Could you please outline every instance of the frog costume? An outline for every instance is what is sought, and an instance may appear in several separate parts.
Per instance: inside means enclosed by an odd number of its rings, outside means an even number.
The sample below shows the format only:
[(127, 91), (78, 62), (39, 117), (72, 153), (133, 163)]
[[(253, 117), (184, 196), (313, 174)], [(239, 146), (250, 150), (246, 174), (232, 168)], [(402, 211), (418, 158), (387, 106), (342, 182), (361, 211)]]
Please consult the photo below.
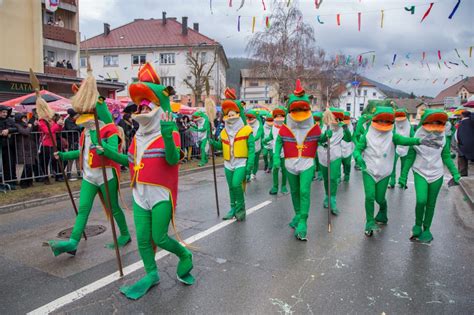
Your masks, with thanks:
[(430, 229), (434, 214), (437, 197), (443, 183), (444, 167), (445, 165), (452, 175), (455, 183), (458, 183), (461, 177), (453, 161), (450, 156), (450, 149), (449, 142), (445, 133), (445, 125), (448, 119), (447, 115), (443, 110), (426, 109), (422, 116), (418, 127), (415, 136), (424, 139), (434, 134), (441, 147), (437, 148), (428, 147), (423, 145), (410, 148), (399, 181), (401, 187), (406, 188), (407, 177), (410, 167), (413, 167), (416, 196), (415, 221), (415, 225), (413, 226), (411, 239), (425, 243), (429, 243), (433, 238)]
[(271, 172), (273, 163), (272, 144), (271, 142), (267, 143), (266, 144), (264, 140), (269, 137), (272, 130), (273, 125), (274, 121), (272, 116), (270, 115), (266, 117), (265, 118), (265, 122), (263, 128), (263, 132), (262, 139), (263, 145), (262, 151), (264, 162), (264, 169), (266, 173), (270, 173)]
[(138, 109), (133, 118), (141, 125), (130, 145), (127, 155), (111, 151), (108, 146), (104, 146), (105, 155), (125, 166), (129, 166), (133, 199), (133, 210), (136, 229), (138, 249), (145, 267), (146, 275), (131, 286), (124, 286), (119, 289), (125, 296), (131, 299), (139, 299), (152, 287), (158, 283), (160, 278), (156, 264), (154, 245), (173, 253), (179, 258), (177, 269), (177, 279), (187, 285), (194, 284), (194, 279), (190, 272), (193, 268), (192, 253), (177, 241), (168, 236), (168, 230), (170, 221), (175, 229), (175, 212), (178, 189), (178, 175), (180, 156), (180, 136), (175, 122), (171, 120), (170, 96), (174, 94), (174, 89), (170, 86), (161, 85), (159, 77), (149, 62), (139, 69), (138, 80), (129, 86), (129, 94), (134, 103), (138, 105)]
[(193, 120), (197, 126), (191, 126), (191, 130), (197, 133), (198, 143), (200, 150), (201, 160), (198, 164), (199, 167), (205, 166), (208, 162), (209, 139), (211, 134), (211, 129), (209, 119), (205, 113), (201, 111), (196, 111), (192, 116)]
[[(97, 193), (103, 203), (107, 200), (102, 170), (101, 158), (96, 150), (97, 138), (93, 114), (83, 114), (77, 119), (77, 124), (85, 127), (81, 134), (79, 141), (79, 150), (63, 152), (58, 152), (60, 159), (64, 161), (79, 159), (83, 178), (80, 190), (80, 195), (78, 213), (72, 232), (68, 241), (58, 241), (52, 240), (48, 242), (55, 256), (59, 255), (66, 252), (74, 256), (83, 233)], [(129, 243), (131, 239), (128, 229), (125, 216), (119, 204), (118, 198), (120, 171), (120, 165), (112, 160), (106, 158), (105, 163), (109, 189), (111, 206), (111, 211), (119, 229), (120, 235), (117, 240), (118, 246), (122, 247)], [(96, 104), (97, 115), (101, 126), (100, 131), (100, 136), (103, 142), (109, 146), (111, 150), (116, 152), (121, 151), (122, 139), (120, 139), (118, 130), (113, 122), (113, 118), (106, 105), (104, 98), (100, 97)], [(109, 248), (114, 248), (114, 243), (105, 245)]]
[[(394, 132), (395, 113), (393, 108), (380, 106), (375, 111), (365, 134), (360, 137), (354, 152), (354, 158), (361, 167), (363, 178), (365, 197), (365, 210), (366, 214), (365, 235), (372, 236), (374, 231), (380, 230), (379, 226), (375, 223), (387, 224), (388, 220), (388, 208), (386, 198), (386, 192), (393, 167), (395, 152), (395, 145), (401, 145), (410, 146), (422, 144), (432, 146), (437, 146), (436, 142), (430, 139), (410, 138), (402, 136)], [(374, 219), (374, 201), (379, 204), (380, 210)]]
[[(264, 144), (268, 144), (271, 145), (273, 158), (272, 177), (272, 187), (268, 194), (272, 195), (276, 195), (278, 193), (279, 181), (279, 173), (281, 169), (282, 177), (281, 188), (280, 192), (283, 194), (287, 194), (288, 192), (286, 185), (287, 179), (287, 174), (285, 168), (284, 158), (283, 151), (280, 155), (280, 163), (277, 162), (275, 158), (275, 140), (279, 133), (281, 126), (285, 123), (286, 109), (283, 107), (279, 106), (272, 111), (273, 123), (272, 130), (268, 136), (264, 141)], [(278, 164), (278, 167), (274, 166)]]
[(221, 132), (218, 140), (211, 140), (211, 144), (217, 149), (223, 151), (224, 164), (225, 174), (229, 190), (230, 202), (230, 211), (222, 218), (226, 221), (235, 217), (239, 222), (245, 220), (246, 215), (244, 191), (246, 176), (251, 174), (254, 164), (255, 152), (253, 130), (246, 122), (245, 113), (240, 101), (236, 99), (235, 90), (226, 88), (225, 93), (226, 98), (222, 103), (222, 110), (224, 115), (225, 127)]
[(343, 139), (341, 143), (342, 151), (342, 163), (344, 175), (344, 182), (349, 182), (350, 178), (351, 166), (352, 156), (354, 149), (354, 142), (352, 141), (352, 137), (354, 130), (350, 118), (350, 112), (344, 110), (344, 116), (343, 121), (351, 135), (351, 141), (347, 141)]
[[(402, 136), (407, 137), (414, 137), (414, 131), (408, 119), (408, 113), (406, 109), (400, 108), (395, 111), (395, 131)], [(389, 184), (389, 188), (395, 187), (396, 179), (396, 167), (398, 158), (400, 157), (401, 165), (400, 169), (402, 170), (406, 161), (407, 156), (409, 147), (405, 146), (397, 145), (396, 149), (393, 168)]]
[[(321, 132), (319, 126), (314, 124), (309, 98), (302, 87), (298, 79), (294, 93), (290, 95), (287, 103), (288, 113), (286, 119), (286, 123), (282, 125), (275, 140), (274, 161), (274, 167), (279, 168), (283, 162), (285, 165), (288, 179), (290, 186), (291, 197), (295, 214), (289, 226), (295, 229), (294, 235), (297, 239), (306, 241), (307, 227), (307, 223), (310, 207), (310, 197), (312, 180), (315, 170), (314, 162)], [(284, 159), (282, 163), (280, 157), (283, 148)]]
[[(315, 169), (317, 176), (314, 177), (313, 180), (315, 179), (319, 181), (322, 181), (323, 179), (322, 171), (321, 170), (317, 153), (316, 151), (315, 160)], [(320, 130), (323, 126), (323, 122), (322, 118), (323, 116), (322, 112), (314, 112), (313, 115), (313, 119), (316, 126), (317, 124), (320, 128)]]
[(247, 110), (246, 117), (248, 125), (252, 128), (253, 132), (255, 151), (255, 156), (253, 164), (252, 174), (247, 177), (247, 182), (256, 178), (256, 175), (258, 171), (261, 151), (262, 149), (262, 141), (264, 128), (259, 115), (255, 110)]
[[(339, 214), (339, 210), (337, 207), (336, 197), (337, 193), (338, 183), (341, 175), (342, 155), (342, 141), (351, 141), (351, 134), (346, 124), (342, 122), (344, 118), (344, 113), (341, 109), (335, 108), (330, 108), (329, 110), (335, 118), (335, 123), (330, 126), (323, 126), (323, 138), (330, 138), (330, 161), (327, 160), (327, 153), (328, 148), (326, 144), (318, 146), (317, 152), (320, 165), (324, 180), (325, 196), (323, 204), (324, 208), (328, 208), (328, 203), (331, 202), (331, 210), (332, 214), (337, 215)], [(331, 177), (329, 180), (331, 187), (331, 196), (328, 197), (328, 167), (331, 167)]]

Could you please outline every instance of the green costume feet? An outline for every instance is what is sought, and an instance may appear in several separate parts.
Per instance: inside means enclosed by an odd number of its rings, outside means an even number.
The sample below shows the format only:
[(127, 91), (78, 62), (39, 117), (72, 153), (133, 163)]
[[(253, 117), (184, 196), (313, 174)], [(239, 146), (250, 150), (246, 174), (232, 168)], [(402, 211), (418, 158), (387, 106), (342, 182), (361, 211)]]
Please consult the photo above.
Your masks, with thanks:
[(373, 222), (369, 222), (371, 223), (366, 223), (365, 230), (365, 235), (369, 237), (372, 236), (374, 231), (379, 231), (381, 230), (379, 226), (375, 223)]
[(179, 281), (183, 283), (184, 284), (189, 285), (193, 285), (195, 282), (195, 278), (190, 274), (188, 274), (182, 277), (177, 277)]
[(245, 221), (246, 216), (245, 207), (244, 205), (243, 210), (239, 211), (235, 213), (235, 217), (237, 221)]
[(149, 289), (158, 284), (160, 279), (157, 271), (153, 271), (146, 275), (141, 279), (134, 284), (130, 286), (124, 286), (119, 289), (127, 298), (135, 300), (140, 298), (147, 293)]
[(323, 206), (326, 210), (329, 206), (328, 196), (326, 195), (323, 202)]
[(433, 239), (433, 237), (430, 231), (428, 230), (424, 230), (418, 238), (418, 241), (422, 243), (430, 243)]
[(289, 224), (290, 227), (294, 229), (296, 229), (296, 228), (298, 225), (299, 219), (300, 221), (300, 217), (299, 215), (295, 215), (292, 220)]
[(206, 165), (208, 163), (201, 162), (199, 164), (198, 162), (198, 167), (202, 167)]
[(74, 256), (75, 256), (78, 244), (78, 242), (74, 240), (62, 241), (56, 241), (52, 240), (48, 242), (48, 243), (51, 248), (55, 257), (61, 254), (66, 252)]
[(380, 210), (376, 216), (375, 219), (376, 223), (383, 224), (381, 225), (386, 225), (388, 221), (387, 213), (384, 211)]
[(278, 193), (278, 187), (273, 186), (269, 192), (270, 195), (277, 195)]
[(287, 185), (282, 185), (280, 192), (283, 194), (288, 194), (288, 190), (286, 186)]
[(346, 182), (346, 183), (350, 181), (350, 175), (344, 175), (344, 182)]
[(229, 220), (234, 218), (235, 214), (235, 209), (231, 208), (231, 209), (223, 218), (223, 220)]
[(422, 234), (422, 230), (421, 226), (415, 225), (414, 225), (412, 229), (412, 236), (411, 234), (410, 240), (412, 240), (416, 239)]
[(183, 257), (179, 259), (181, 260), (178, 262), (177, 269), (177, 274), (178, 278), (182, 278), (188, 275), (192, 269), (193, 268), (192, 255), (188, 250), (185, 251), (189, 252)]
[[(130, 235), (122, 235), (117, 238), (118, 247), (120, 248), (124, 247), (126, 245), (131, 242), (131, 238)], [(115, 249), (115, 245), (112, 241), (112, 243), (107, 243), (105, 246), (106, 248), (111, 249)]]
[(339, 209), (337, 208), (336, 197), (337, 196), (331, 196), (330, 200), (331, 204), (331, 213), (336, 216), (340, 213)]
[(306, 222), (299, 222), (294, 234), (297, 239), (303, 241), (307, 241), (307, 236), (306, 238), (307, 232), (307, 226)]

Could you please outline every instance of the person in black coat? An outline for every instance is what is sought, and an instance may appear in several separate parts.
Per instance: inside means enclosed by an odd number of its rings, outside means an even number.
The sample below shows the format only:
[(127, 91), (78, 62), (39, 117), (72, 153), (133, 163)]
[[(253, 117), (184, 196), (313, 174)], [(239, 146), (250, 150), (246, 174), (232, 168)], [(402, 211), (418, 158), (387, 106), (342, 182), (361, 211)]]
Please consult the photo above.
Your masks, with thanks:
[[(68, 116), (65, 120), (64, 131), (65, 129), (65, 134), (68, 144), (68, 150), (70, 151), (79, 150), (79, 140), (82, 129), (76, 123), (77, 118), (80, 117), (78, 113), (74, 111), (75, 110), (71, 108), (67, 110)], [(69, 160), (67, 166), (67, 174), (68, 178), (71, 178), (71, 173), (74, 162), (76, 163), (77, 176), (80, 177), (80, 172), (79, 159), (74, 160)]]
[(33, 172), (33, 165), (37, 164), (38, 150), (35, 144), (34, 139), (31, 135), (33, 125), (28, 122), (26, 113), (15, 113), (15, 123), (17, 130), (17, 134), (15, 134), (16, 161), (16, 174), (22, 188), (26, 188), (32, 186), (33, 182), (32, 178)]
[(12, 189), (15, 189), (16, 175), (16, 156), (15, 147), (12, 135), (17, 132), (17, 129), (14, 120), (10, 117), (12, 109), (11, 107), (0, 105), (0, 146), (2, 161), (1, 160), (2, 169), (0, 172), (0, 184), (6, 183), (9, 184)]
[(472, 113), (468, 111), (464, 111), (462, 114), (462, 118), (459, 123), (458, 128), (456, 132), (456, 138), (458, 145), (458, 169), (461, 176), (468, 176), (468, 161), (474, 161), (474, 122)]

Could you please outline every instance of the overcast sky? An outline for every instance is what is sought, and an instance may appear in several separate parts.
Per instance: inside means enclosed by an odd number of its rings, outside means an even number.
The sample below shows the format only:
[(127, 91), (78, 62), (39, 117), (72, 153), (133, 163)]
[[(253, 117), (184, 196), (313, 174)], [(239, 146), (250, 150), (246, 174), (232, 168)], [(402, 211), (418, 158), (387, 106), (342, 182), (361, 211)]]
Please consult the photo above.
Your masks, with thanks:
[[(424, 22), (420, 23), (421, 18), (429, 6), (430, 1), (412, 0), (323, 0), (319, 9), (315, 9), (314, 0), (291, 0), (292, 4), (297, 5), (304, 13), (304, 21), (311, 24), (315, 29), (317, 44), (333, 55), (340, 53), (355, 55), (372, 50), (376, 52), (375, 66), (368, 69), (361, 69), (360, 73), (370, 78), (407, 92), (414, 92), (419, 95), (435, 95), (441, 90), (460, 79), (460, 75), (474, 76), (474, 53), (469, 59), (469, 47), (474, 45), (474, 0), (462, 0), (459, 8), (451, 20), (448, 17), (458, 0), (439, 0), (435, 2), (431, 12)], [(161, 18), (161, 12), (166, 11), (168, 17), (189, 17), (189, 25), (198, 21), (202, 33), (218, 41), (223, 45), (228, 57), (246, 56), (245, 46), (252, 33), (252, 16), (256, 17), (256, 31), (263, 30), (265, 18), (271, 12), (272, 0), (264, 0), (266, 7), (264, 12), (261, 0), (246, 0), (243, 8), (237, 11), (242, 0), (232, 0), (233, 7), (229, 7), (229, 0), (212, 0), (212, 13), (209, 0), (80, 0), (80, 28), (82, 35), (89, 38), (103, 32), (103, 22), (109, 23), (112, 29), (129, 22), (136, 18)], [(430, 62), (430, 68), (421, 65), (422, 51), (426, 52), (426, 61)], [(402, 8), (417, 4), (414, 16)], [(357, 12), (361, 12), (361, 32), (358, 31)], [(341, 13), (341, 26), (336, 26), (336, 13)], [(437, 50), (441, 50), (441, 70), (438, 66)], [(463, 65), (454, 50), (456, 48), (469, 69)], [(237, 32), (237, 19), (241, 15), (241, 31)], [(381, 27), (381, 9), (384, 9), (384, 25)], [(398, 55), (394, 67), (391, 65), (394, 53)], [(324, 24), (319, 24), (316, 18), (319, 14)], [(460, 64), (457, 66), (449, 63), (449, 61)], [(373, 55), (367, 55), (371, 62)], [(448, 63), (449, 69), (444, 65), (444, 61)], [(391, 66), (389, 71), (385, 64)]]

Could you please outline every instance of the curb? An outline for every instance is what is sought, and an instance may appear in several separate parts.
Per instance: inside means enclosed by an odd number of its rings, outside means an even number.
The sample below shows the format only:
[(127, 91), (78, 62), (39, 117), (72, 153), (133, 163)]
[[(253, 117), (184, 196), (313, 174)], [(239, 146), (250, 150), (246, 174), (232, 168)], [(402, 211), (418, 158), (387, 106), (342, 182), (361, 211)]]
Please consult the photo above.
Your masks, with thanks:
[[(22, 210), (33, 207), (45, 205), (62, 201), (70, 199), (68, 193), (40, 199), (35, 199), (23, 202), (8, 205), (4, 206), (0, 206), (0, 215)], [(192, 174), (201, 172), (209, 170), (212, 170), (212, 164), (207, 166), (201, 167), (180, 171), (179, 174), (180, 176)], [(130, 188), (130, 181), (120, 182), (120, 188)], [(79, 191), (71, 193), (76, 200), (79, 196)], [(222, 168), (225, 165), (222, 163), (220, 164), (216, 164), (216, 169)]]
[(459, 183), (461, 188), (464, 193), (464, 194), (470, 203), (471, 207), (474, 206), (474, 178), (472, 177), (462, 177)]

